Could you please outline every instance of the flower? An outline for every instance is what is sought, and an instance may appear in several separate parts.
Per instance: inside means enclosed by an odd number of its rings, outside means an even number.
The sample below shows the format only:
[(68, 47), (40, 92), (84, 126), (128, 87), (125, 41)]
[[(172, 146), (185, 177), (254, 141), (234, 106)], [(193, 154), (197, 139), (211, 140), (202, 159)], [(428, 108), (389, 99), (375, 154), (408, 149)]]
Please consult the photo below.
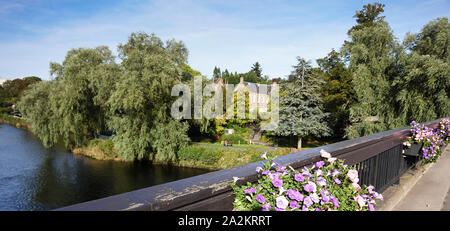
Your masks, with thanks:
[(253, 188), (250, 188), (243, 191), (247, 194), (249, 194), (253, 193), (257, 190), (256, 189), (252, 187)]
[(368, 205), (369, 209), (369, 211), (375, 211), (373, 204), (369, 203)]
[(252, 202), (252, 200), (250, 196), (246, 196), (245, 198), (249, 201)]
[(289, 203), (287, 199), (283, 196), (280, 196), (276, 198), (276, 205), (278, 208), (285, 209), (288, 205)]
[(262, 159), (267, 159), (267, 152), (266, 152), (259, 157)]
[(328, 159), (332, 157), (330, 153), (325, 151), (326, 150), (321, 149), (320, 151), (321, 157)]
[(307, 208), (311, 206), (312, 204), (313, 206), (313, 202), (312, 199), (308, 196), (304, 198), (303, 203)]
[(311, 200), (315, 203), (319, 203), (320, 201), (320, 200), (319, 196), (315, 193), (314, 193), (310, 195)]
[(299, 174), (295, 174), (294, 179), (299, 182), (303, 182), (304, 181), (304, 177), (303, 174), (297, 173)]
[(352, 183), (352, 186), (357, 190), (361, 190), (361, 188), (359, 184), (357, 183)]
[(360, 207), (361, 208), (365, 205), (365, 201), (364, 198), (359, 195), (354, 198), (354, 199), (358, 204)]
[(265, 201), (265, 199), (263, 195), (259, 194), (256, 196), (256, 200), (260, 203), (264, 203)]
[(319, 169), (315, 171), (315, 173), (318, 177), (319, 176), (323, 175), (323, 171)]
[(335, 208), (338, 208), (339, 206), (339, 202), (337, 198), (331, 197), (331, 200)]
[(325, 162), (323, 161), (320, 161), (316, 162), (315, 166), (318, 168), (320, 168), (324, 166)]
[(266, 204), (262, 206), (262, 211), (269, 211), (271, 207), (270, 203)]
[(260, 173), (263, 175), (266, 175), (270, 174), (270, 171), (267, 170)]
[(233, 177), (233, 182), (235, 183), (240, 179), (238, 177)]
[(283, 183), (283, 181), (277, 177), (274, 177), (272, 181), (272, 183), (275, 187), (280, 188), (278, 187), (282, 187)]
[(258, 173), (263, 170), (262, 167), (258, 166), (257, 168), (256, 166), (256, 172), (258, 172)]
[(303, 200), (303, 196), (299, 191), (291, 189), (289, 189), (286, 194), (290, 199), (294, 200), (301, 201)]
[(332, 163), (336, 161), (338, 159), (333, 157), (331, 158), (329, 158), (328, 161)]
[(289, 207), (292, 209), (296, 209), (300, 207), (298, 203), (296, 201), (292, 201), (289, 203)]
[(304, 190), (308, 192), (315, 192), (316, 190), (316, 186), (313, 182), (309, 181), (304, 187)]
[(332, 174), (332, 176), (335, 176), (341, 174), (341, 172), (336, 169), (335, 168)]
[(354, 182), (352, 183), (357, 183), (359, 180), (358, 175), (358, 171), (356, 170), (349, 170), (347, 174), (348, 178), (349, 176), (350, 181)]
[(326, 180), (324, 178), (320, 177), (318, 177), (316, 181), (318, 182), (316, 183), (320, 186), (324, 186), (327, 185)]
[(334, 181), (334, 183), (339, 185), (340, 183), (341, 185), (341, 181), (337, 178), (336, 178), (332, 181)]

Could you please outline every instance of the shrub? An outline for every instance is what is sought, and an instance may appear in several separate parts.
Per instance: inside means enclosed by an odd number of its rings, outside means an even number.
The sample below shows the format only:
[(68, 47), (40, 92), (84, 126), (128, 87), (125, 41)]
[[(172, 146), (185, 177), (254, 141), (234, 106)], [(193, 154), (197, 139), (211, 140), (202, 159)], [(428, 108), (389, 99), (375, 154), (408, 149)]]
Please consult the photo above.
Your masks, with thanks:
[(116, 155), (116, 153), (114, 150), (114, 144), (112, 140), (108, 139), (104, 140), (105, 139), (93, 139), (89, 141), (88, 146), (88, 147), (92, 148), (95, 147), (97, 148), (107, 156), (108, 156), (112, 157)]
[(235, 144), (248, 144), (248, 141), (244, 139), (241, 135), (237, 134), (232, 134), (228, 135), (224, 135), (222, 136), (222, 140), (226, 140), (230, 143)]
[[(234, 209), (239, 211), (260, 210), (267, 211), (271, 210), (280, 211), (326, 211), (330, 210), (351, 211), (357, 210), (361, 211), (374, 210), (375, 199), (382, 199), (381, 195), (374, 191), (374, 186), (369, 186), (359, 185), (358, 171), (343, 164), (343, 160), (338, 160), (325, 151), (321, 150), (321, 156), (327, 160), (315, 163), (311, 168), (304, 167), (301, 172), (295, 170), (291, 167), (280, 166), (270, 160), (265, 163), (262, 169), (260, 166), (255, 169), (259, 172), (257, 184), (248, 183), (242, 186), (236, 186), (236, 178), (231, 185), (235, 193)], [(275, 166), (275, 172), (271, 167)]]

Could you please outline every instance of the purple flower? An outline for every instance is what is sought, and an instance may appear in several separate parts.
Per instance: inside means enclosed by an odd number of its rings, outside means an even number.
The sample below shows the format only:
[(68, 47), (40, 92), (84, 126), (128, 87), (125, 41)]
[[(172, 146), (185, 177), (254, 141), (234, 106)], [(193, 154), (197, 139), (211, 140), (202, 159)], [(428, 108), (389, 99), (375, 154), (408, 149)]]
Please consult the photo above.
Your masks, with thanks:
[(319, 208), (316, 208), (315, 211), (323, 211)]
[(265, 171), (264, 171), (260, 174), (265, 175), (266, 175), (270, 173), (271, 172), (267, 170)]
[(334, 181), (334, 183), (339, 185), (340, 183), (341, 185), (341, 181), (337, 178), (335, 178)]
[(262, 206), (262, 211), (269, 211), (271, 207), (270, 203), (266, 204)]
[(304, 186), (304, 190), (307, 192), (315, 192), (316, 190), (316, 186), (313, 182), (309, 182)]
[(291, 209), (296, 209), (300, 207), (298, 203), (295, 201), (291, 201), (289, 205)]
[(299, 182), (303, 182), (304, 181), (304, 177), (303, 174), (297, 173), (299, 174), (295, 174), (294, 179)]
[(276, 188), (282, 187), (283, 183), (284, 182), (280, 179), (276, 177), (274, 177), (273, 181), (272, 179), (272, 184), (276, 187), (278, 187)]
[(319, 176), (323, 175), (323, 171), (319, 169), (315, 171), (315, 173), (318, 177)]
[(285, 211), (285, 209), (281, 208), (275, 207), (275, 211)]
[(256, 189), (252, 187), (253, 188), (250, 188), (243, 191), (247, 194), (249, 194), (253, 193), (257, 190)]
[(339, 206), (339, 202), (337, 198), (331, 197), (331, 200), (335, 208), (338, 208)]
[(329, 197), (322, 191), (321, 192), (322, 202), (325, 203), (327, 203), (329, 201)]
[(318, 195), (315, 193), (314, 193), (310, 195), (310, 197), (314, 203), (319, 203), (320, 200)]
[(265, 199), (263, 195), (259, 194), (256, 196), (256, 200), (260, 203), (264, 203), (265, 201)]
[(336, 169), (335, 168), (332, 174), (332, 176), (335, 176), (341, 174), (341, 172), (340, 172)]
[(312, 200), (308, 195), (306, 198), (305, 196), (303, 203), (307, 208), (311, 206), (312, 204), (313, 206), (313, 201)]
[(316, 179), (318, 185), (323, 186), (327, 185), (326, 180), (324, 178), (320, 177), (318, 177), (317, 180)]
[(294, 200), (301, 201), (303, 200), (303, 196), (299, 191), (291, 189), (289, 189), (286, 194), (290, 199)]
[(325, 162), (323, 161), (318, 161), (320, 162), (316, 162), (315, 166), (318, 168), (320, 168), (324, 166)]
[(369, 203), (368, 205), (369, 209), (369, 211), (375, 211), (373, 204)]

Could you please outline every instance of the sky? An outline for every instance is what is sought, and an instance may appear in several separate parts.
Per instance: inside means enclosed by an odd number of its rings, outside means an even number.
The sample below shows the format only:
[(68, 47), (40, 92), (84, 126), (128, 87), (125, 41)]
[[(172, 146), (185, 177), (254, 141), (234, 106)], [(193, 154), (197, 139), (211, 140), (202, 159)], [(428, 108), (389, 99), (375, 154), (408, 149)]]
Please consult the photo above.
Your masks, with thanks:
[[(272, 78), (285, 77), (289, 74), (296, 63), (296, 57), (300, 56), (315, 63), (315, 59), (325, 57), (333, 48), (338, 50), (348, 37), (347, 32), (356, 22), (353, 14), (365, 4), (376, 2), (355, 0), (337, 1), (310, 0), (300, 1), (264, 0), (255, 1), (235, 0), (212, 0), (208, 1), (186, 0), (135, 0), (129, 1), (111, 0), (0, 0), (0, 78), (7, 79), (29, 76), (37, 76), (47, 80), (51, 78), (49, 72), (49, 62), (61, 63), (69, 50), (73, 48), (92, 48), (106, 44), (117, 56), (117, 44), (126, 42), (132, 32), (154, 33), (163, 40), (176, 39), (184, 42), (189, 51), (188, 64), (193, 68), (210, 77), (215, 66), (234, 72), (247, 72), (256, 61), (260, 63), (264, 74)], [(386, 5), (384, 14), (396, 37), (401, 41), (407, 32), (417, 33), (428, 22), (439, 17), (450, 17), (450, 0), (412, 0), (380, 1)]]

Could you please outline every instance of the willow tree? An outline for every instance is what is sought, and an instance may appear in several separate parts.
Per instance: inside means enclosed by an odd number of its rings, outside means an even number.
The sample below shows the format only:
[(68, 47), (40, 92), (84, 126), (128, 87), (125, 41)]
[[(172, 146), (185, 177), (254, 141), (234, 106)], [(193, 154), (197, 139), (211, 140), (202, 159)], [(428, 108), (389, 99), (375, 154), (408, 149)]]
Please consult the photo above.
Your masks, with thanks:
[(406, 124), (413, 120), (421, 122), (432, 120), (450, 115), (450, 53), (450, 25), (447, 18), (438, 18), (425, 25), (419, 33), (415, 34), (407, 34), (404, 42), (404, 46), (409, 52), (405, 53), (400, 56), (400, 62), (403, 72), (395, 80), (395, 87), (399, 89), (396, 99), (399, 103), (400, 107), (399, 117), (402, 119), (404, 124)]
[[(118, 65), (114, 63), (114, 57), (106, 46), (101, 46), (93, 49), (87, 48), (72, 49), (68, 52), (62, 64), (54, 63), (50, 64), (50, 72), (55, 78), (54, 80), (38, 86), (25, 94), (19, 105), (19, 110), (23, 112), (26, 119), (31, 123), (33, 130), (44, 143), (48, 146), (52, 146), (58, 141), (57, 137), (63, 141), (66, 146), (81, 146), (88, 140), (105, 129), (105, 106), (120, 70)], [(40, 124), (47, 120), (50, 121), (50, 125)], [(45, 108), (40, 104), (41, 100), (45, 100)], [(40, 114), (45, 110), (49, 113)]]
[(297, 138), (297, 148), (301, 150), (302, 144), (302, 139), (309, 136), (317, 137), (318, 138), (330, 135), (330, 131), (326, 119), (328, 114), (323, 111), (322, 101), (319, 94), (320, 79), (313, 75), (310, 63), (299, 57), (297, 57), (299, 64), (294, 66), (294, 70), (291, 75), (293, 81), (285, 84), (281, 85), (279, 105), (279, 125), (273, 133), (280, 136), (289, 136)]
[(54, 93), (58, 91), (57, 82), (53, 81), (44, 81), (35, 84), (25, 91), (19, 102), (17, 103), (17, 107), (21, 112), (24, 118), (31, 123), (32, 132), (40, 139), (45, 147), (49, 147), (52, 146), (58, 142), (60, 135), (60, 129), (59, 118), (56, 117), (55, 110), (50, 101), (50, 94)]
[(355, 94), (357, 102), (350, 107), (350, 119), (351, 125), (346, 128), (346, 137), (353, 138), (387, 130), (392, 127), (396, 127), (399, 123), (396, 117), (396, 106), (395, 98), (391, 96), (395, 93), (391, 86), (393, 79), (398, 73), (397, 58), (399, 53), (401, 53), (401, 47), (397, 43), (389, 25), (379, 15), (382, 11), (384, 5), (378, 4), (374, 5), (365, 5), (363, 11), (358, 11), (356, 15), (358, 26), (353, 27), (349, 32), (350, 40), (344, 45), (343, 50), (348, 56), (349, 60), (349, 68), (353, 75), (352, 83), (354, 87)]
[(185, 145), (188, 140), (186, 133), (188, 124), (175, 121), (170, 117), (170, 110), (173, 99), (171, 91), (173, 85), (180, 82), (182, 78), (183, 68), (187, 58), (187, 51), (182, 43), (171, 40), (166, 43), (156, 36), (143, 33), (132, 33), (127, 43), (119, 45), (119, 56), (122, 60), (123, 75), (117, 83), (114, 91), (108, 101), (110, 108), (110, 119), (107, 124), (116, 134), (113, 138), (121, 157), (125, 159), (145, 159), (167, 161), (172, 161), (176, 159), (176, 150)]

